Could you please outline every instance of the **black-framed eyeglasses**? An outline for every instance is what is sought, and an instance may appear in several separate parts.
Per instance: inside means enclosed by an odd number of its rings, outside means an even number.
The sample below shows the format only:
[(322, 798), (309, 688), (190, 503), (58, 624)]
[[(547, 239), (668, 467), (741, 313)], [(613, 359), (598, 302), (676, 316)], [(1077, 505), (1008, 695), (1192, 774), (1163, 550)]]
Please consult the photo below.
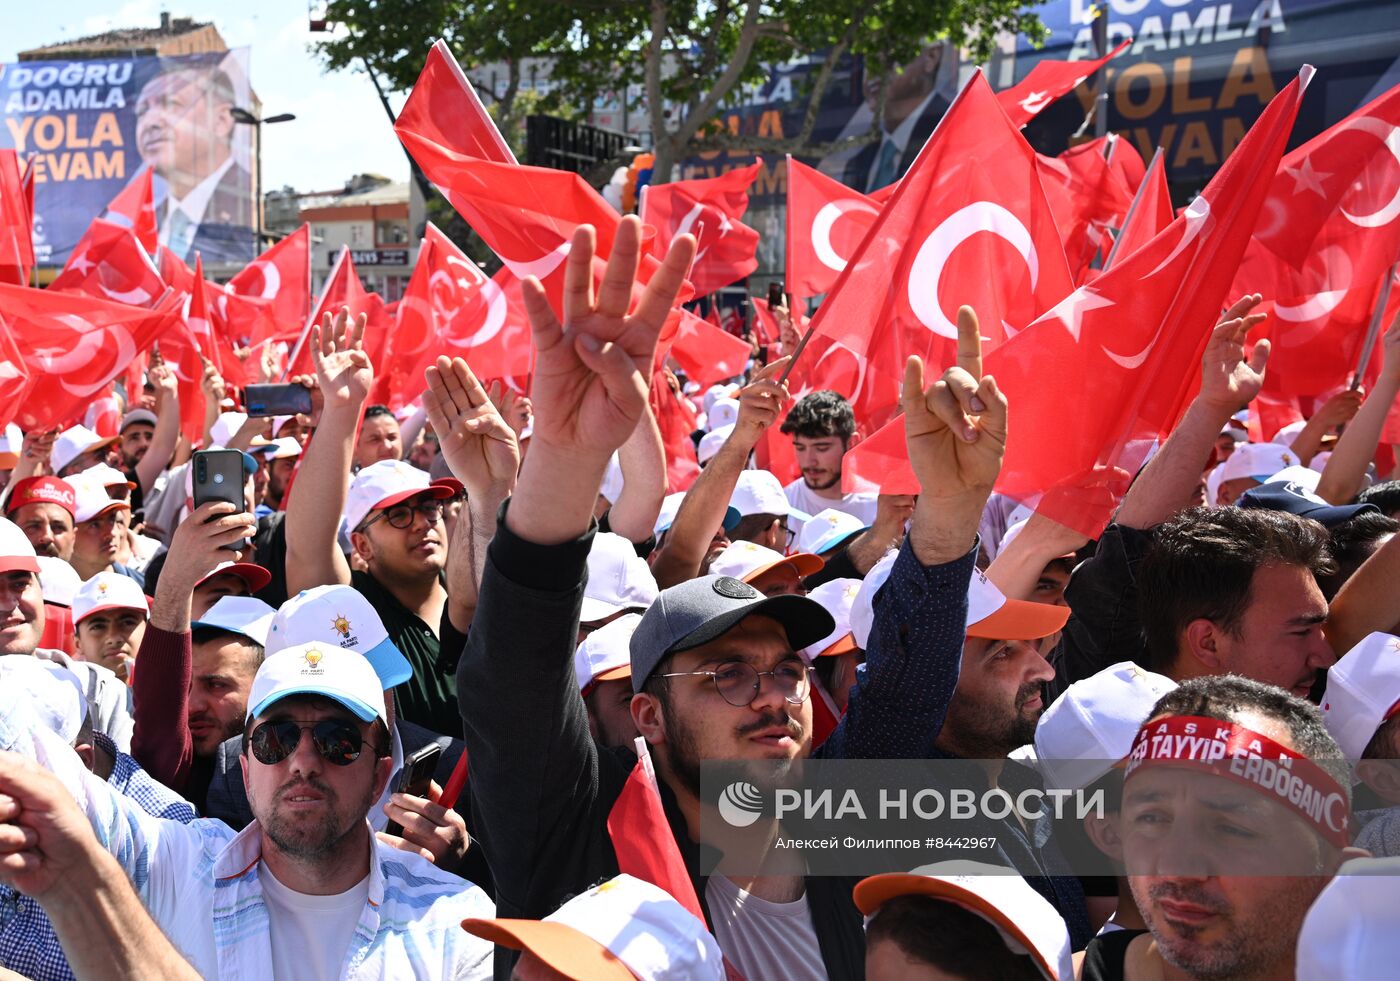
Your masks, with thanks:
[(798, 536), (798, 532), (789, 526), (786, 518), (784, 518), (781, 523), (780, 527), (785, 536), (786, 550), (790, 550), (796, 541)]
[(346, 766), (354, 762), (361, 754), (365, 742), (358, 729), (347, 721), (325, 720), (313, 723), (303, 723), (290, 720), (265, 721), (250, 733), (249, 746), (253, 757), (265, 765), (276, 765), (294, 753), (299, 745), (304, 732), (310, 731), (315, 748), (324, 761), (337, 766)]
[(770, 676), (785, 700), (792, 704), (800, 704), (806, 700), (810, 691), (809, 667), (800, 659), (793, 657), (782, 661), (773, 670), (760, 672), (747, 662), (733, 661), (723, 663), (714, 670), (664, 673), (658, 676), (664, 678), (687, 676), (709, 677), (721, 697), (731, 705), (742, 707), (751, 704), (760, 692), (761, 678)]
[(444, 501), (440, 499), (429, 499), (415, 503), (400, 503), (384, 509), (380, 513), (360, 526), (362, 531), (381, 520), (385, 520), (392, 527), (399, 530), (405, 530), (411, 527), (417, 514), (421, 514), (429, 525), (436, 524), (444, 516)]

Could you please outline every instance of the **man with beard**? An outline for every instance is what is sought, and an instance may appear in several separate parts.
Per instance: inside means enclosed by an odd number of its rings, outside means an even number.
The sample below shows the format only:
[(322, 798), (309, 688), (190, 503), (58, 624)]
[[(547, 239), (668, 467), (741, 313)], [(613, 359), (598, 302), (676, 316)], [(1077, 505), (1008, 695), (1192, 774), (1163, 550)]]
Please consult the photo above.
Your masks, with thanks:
[(169, 467), (180, 435), (180, 414), (177, 376), (168, 365), (154, 364), (147, 370), (147, 383), (154, 392), (154, 408), (137, 407), (130, 409), (122, 419), (119, 427), (121, 467), (129, 480), (137, 485), (132, 492), (133, 511), (142, 511), (146, 497), (151, 491), (160, 475)]
[(26, 478), (18, 482), (6, 503), (6, 517), (19, 526), (34, 547), (36, 554), (71, 561), (74, 547), (76, 502), (73, 487), (62, 479), (48, 476)]
[(1159, 700), (1139, 732), (1125, 770), (1120, 826), (1123, 854), (1132, 892), (1150, 933), (1133, 935), (1123, 930), (1096, 938), (1086, 949), (1082, 976), (1086, 980), (1160, 978), (1294, 978), (1298, 937), (1308, 909), (1345, 859), (1366, 854), (1348, 846), (1351, 767), (1314, 706), (1277, 688), (1237, 676), (1192, 678)]
[[(27, 706), (9, 689), (0, 694), (0, 764), (22, 756), (40, 762), (64, 783), (74, 799), (50, 802), (50, 837), (85, 841), (92, 831), (124, 867), (154, 919), (203, 977), (224, 979), (282, 977), (487, 977), (492, 947), (459, 930), (462, 918), (493, 915), (492, 904), (478, 888), (376, 838), (365, 816), (391, 775), (387, 723), (380, 681), (365, 657), (327, 644), (309, 643), (268, 656), (254, 680), (244, 742), (244, 778), (255, 822), (239, 834), (218, 821), (204, 819), (188, 824), (152, 818), (86, 770), (59, 738), (35, 724)], [(9, 851), (33, 846), (28, 835), (0, 834), (0, 848)]]
[(878, 495), (864, 492), (843, 494), (841, 486), (842, 459), (855, 432), (856, 422), (851, 404), (835, 391), (818, 391), (807, 394), (795, 404), (782, 423), (780, 432), (791, 437), (794, 451), (801, 475), (783, 489), (793, 508), (812, 516), (830, 508), (852, 515), (861, 521), (863, 527), (870, 527), (875, 521)]
[(270, 514), (283, 510), (286, 503), (286, 493), (302, 451), (301, 444), (291, 437), (282, 437), (273, 441), (271, 450), (265, 454), (266, 485), (262, 497), (262, 504)]
[[(698, 773), (703, 760), (791, 762), (811, 756), (879, 759), (924, 756), (932, 735), (919, 706), (936, 671), (960, 651), (978, 519), (1001, 466), (1006, 406), (990, 378), (978, 385), (964, 368), (953, 368), (925, 392), (921, 375), (909, 402), (923, 406), (909, 444), (924, 486), (910, 545), (929, 568), (924, 608), (943, 640), (918, 651), (873, 644), (845, 720), (814, 754), (809, 671), (796, 652), (833, 632), (832, 616), (806, 596), (767, 596), (731, 577), (706, 576), (664, 589), (642, 617), (630, 642), (631, 716), (653, 752), (662, 803), (706, 916), (726, 956), (744, 977), (859, 977), (865, 941), (848, 880), (806, 876), (776, 851), (764, 858), (785, 867), (759, 877), (701, 875), (699, 852), (714, 824), (703, 823)], [(640, 249), (640, 224), (630, 215), (621, 221), (596, 301), (591, 287), (595, 232), (584, 226), (575, 233), (565, 269), (565, 327), (556, 318), (537, 279), (526, 279), (523, 291), (539, 356), (532, 394), (536, 421), (530, 452), (487, 555), (475, 618), (458, 673), (458, 694), (472, 766), (473, 801), (502, 916), (543, 917), (593, 882), (617, 875), (619, 859), (608, 826), (609, 813), (638, 761), (632, 749), (602, 749), (592, 740), (572, 661), (594, 525), (592, 511), (610, 454), (629, 437), (644, 412), (656, 341), (695, 250), (693, 237), (678, 236), (631, 316), (627, 315)], [(980, 392), (983, 402), (967, 416), (952, 392)], [(502, 951), (498, 976), (508, 975), (509, 954)], [(963, 342), (976, 345), (975, 322)]]

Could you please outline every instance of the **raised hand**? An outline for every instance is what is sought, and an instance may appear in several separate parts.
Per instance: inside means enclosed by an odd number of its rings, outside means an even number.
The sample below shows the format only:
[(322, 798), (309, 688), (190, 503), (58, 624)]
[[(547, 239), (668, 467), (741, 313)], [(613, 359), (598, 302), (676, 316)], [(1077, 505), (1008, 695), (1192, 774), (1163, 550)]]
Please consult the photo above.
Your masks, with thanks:
[(352, 320), (347, 307), (343, 309), (332, 318), (330, 314), (324, 314), (321, 326), (313, 325), (310, 338), (312, 357), (319, 389), (326, 409), (351, 407), (358, 411), (368, 396), (373, 380), (373, 370), (368, 355), (364, 352), (363, 337), (367, 318), (363, 313)]
[(594, 296), (593, 275), (596, 235), (591, 225), (576, 228), (564, 273), (564, 323), (556, 317), (538, 280), (530, 276), (522, 282), (522, 293), (530, 319), (537, 355), (531, 398), (536, 415), (532, 443), (581, 459), (605, 459), (631, 435), (645, 407), (657, 338), (680, 289), (694, 253), (694, 239), (686, 234), (675, 239), (632, 314), (628, 313), (639, 260), (641, 223), (630, 215), (620, 221), (601, 286)]
[(487, 394), (490, 401), (518, 438), (530, 421), (533, 411), (530, 399), (521, 393), (509, 388), (500, 379), (491, 383)]
[(766, 430), (779, 420), (783, 406), (791, 397), (786, 384), (780, 384), (777, 379), (790, 361), (790, 357), (783, 357), (766, 366), (754, 375), (750, 382), (739, 391), (738, 400), (740, 404), (733, 437), (742, 440), (750, 447), (755, 444)]
[(434, 431), (438, 435), (440, 451), (454, 476), (461, 480), (471, 498), (483, 498), (491, 495), (502, 498), (511, 492), (519, 469), (520, 455), (516, 435), (462, 358), (439, 357), (435, 365), (426, 370), (428, 386), (424, 394), (423, 403)]
[(999, 474), (1007, 437), (1007, 402), (991, 376), (983, 376), (979, 322), (972, 308), (963, 305), (958, 312), (958, 344), (957, 365), (946, 370), (939, 381), (926, 388), (923, 361), (915, 355), (907, 363), (900, 397), (905, 419), (906, 442), (913, 469), (920, 482), (922, 498), (948, 498), (989, 493)]
[(1257, 396), (1262, 386), (1265, 368), (1270, 352), (1270, 343), (1266, 338), (1257, 341), (1247, 361), (1244, 354), (1244, 342), (1248, 331), (1265, 320), (1265, 315), (1248, 313), (1262, 298), (1257, 294), (1242, 296), (1224, 315), (1214, 329), (1202, 359), (1202, 375), (1201, 398), (1211, 404), (1227, 408), (1232, 414)]

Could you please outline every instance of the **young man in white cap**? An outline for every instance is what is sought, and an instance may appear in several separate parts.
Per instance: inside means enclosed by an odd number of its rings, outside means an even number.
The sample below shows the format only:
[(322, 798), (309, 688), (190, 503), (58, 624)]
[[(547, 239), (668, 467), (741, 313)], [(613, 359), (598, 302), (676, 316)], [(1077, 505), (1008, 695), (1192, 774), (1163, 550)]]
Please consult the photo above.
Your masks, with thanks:
[[(26, 710), (11, 693), (0, 691), (0, 747), (42, 763), (82, 802), (61, 804), (54, 815), (54, 836), (73, 841), (94, 833), (125, 868), (157, 922), (204, 978), (328, 977), (487, 977), (492, 949), (457, 928), (463, 917), (491, 915), (492, 905), (480, 889), (439, 870), (422, 858), (377, 841), (364, 816), (389, 779), (388, 736), (381, 685), (370, 664), (357, 653), (314, 642), (269, 656), (254, 679), (245, 738), (245, 779), (256, 822), (237, 834), (219, 821), (200, 820), (188, 825), (152, 819), (82, 769), (76, 757), (51, 734), (28, 727)], [(0, 789), (25, 807), (33, 792), (27, 784), (0, 776)]]
[(292, 481), (292, 476), (302, 452), (302, 446), (294, 439), (287, 437), (281, 437), (271, 442), (271, 448), (263, 453), (267, 477), (260, 506), (267, 509), (269, 514), (285, 509), (287, 491)]
[(973, 862), (949, 861), (901, 874), (882, 874), (863, 879), (855, 888), (855, 903), (866, 917), (867, 953), (865, 969), (866, 981), (899, 981), (903, 979), (992, 978), (1007, 981), (1073, 981), (1069, 931), (1055, 908), (1010, 869)]
[(602, 747), (615, 748), (632, 746), (639, 732), (629, 710), (633, 694), (631, 682), (630, 640), (641, 620), (640, 613), (626, 612), (592, 632), (578, 644), (574, 660), (575, 674), (581, 696), (587, 709), (590, 734)]
[(791, 437), (793, 449), (801, 472), (799, 478), (786, 486), (784, 492), (794, 509), (810, 514), (831, 508), (853, 515), (865, 526), (873, 525), (876, 515), (876, 494), (868, 492), (844, 493), (841, 485), (843, 457), (855, 432), (856, 420), (850, 403), (837, 392), (826, 390), (808, 393), (794, 405), (781, 424), (781, 434)]
[[(632, 751), (602, 751), (590, 738), (572, 661), (596, 496), (611, 450), (627, 438), (643, 411), (657, 336), (683, 280), (695, 241), (679, 236), (630, 317), (628, 311), (640, 246), (640, 224), (629, 216), (620, 223), (596, 303), (591, 299), (592, 229), (579, 228), (566, 263), (567, 331), (555, 318), (537, 281), (527, 280), (524, 293), (540, 355), (532, 395), (536, 425), (522, 474), (489, 550), (476, 615), (459, 671), (458, 689), (484, 849), (496, 875), (498, 908), (506, 916), (545, 917), (576, 892), (620, 870), (606, 818), (638, 760)], [(744, 882), (699, 873), (699, 842), (704, 841), (698, 775), (701, 762), (713, 759), (792, 760), (812, 755), (809, 670), (796, 653), (833, 629), (832, 617), (805, 596), (764, 597), (751, 585), (712, 575), (662, 590), (630, 640), (633, 720), (652, 747), (665, 813), (720, 946), (743, 977), (859, 977), (864, 960), (862, 924), (845, 881), (784, 873)], [(962, 445), (984, 447), (983, 467), (975, 468), (936, 435), (919, 444), (935, 477), (925, 483), (926, 508), (915, 517), (926, 561), (942, 569), (926, 604), (945, 632), (933, 659), (956, 658), (975, 553), (975, 527), (1001, 461), (1001, 439), (974, 427)], [(866, 664), (869, 691), (818, 751), (818, 755), (875, 758), (923, 755), (928, 729), (904, 725), (899, 713), (923, 697), (921, 658), (899, 656), (888, 645)], [(740, 396), (745, 406), (761, 391), (771, 419), (777, 416), (778, 385), (761, 374)], [(721, 519), (729, 495), (721, 493), (695, 540), (703, 550)], [(954, 368), (928, 395), (941, 400), (964, 373)], [(933, 434), (954, 422), (948, 412), (927, 424)], [(522, 815), (520, 800), (536, 802)]]
[(1125, 768), (1119, 829), (1130, 886), (1149, 933), (1133, 936), (1127, 930), (1100, 935), (1089, 944), (1084, 957), (1081, 981), (1174, 977), (1194, 979), (1294, 977), (1298, 935), (1309, 907), (1344, 860), (1363, 854), (1348, 845), (1350, 765), (1324, 726), (1317, 707), (1276, 688), (1236, 676), (1189, 679), (1158, 701), (1135, 740)]
[(69, 428), (60, 433), (54, 443), (50, 457), (50, 462), (55, 474), (60, 477), (78, 473), (98, 463), (109, 463), (115, 453), (115, 445), (120, 437), (103, 437), (80, 424)]
[(144, 588), (144, 578), (142, 574), (119, 564), (117, 559), (124, 545), (131, 509), (129, 502), (112, 499), (104, 487), (85, 481), (73, 483), (75, 494), (75, 523), (74, 546), (71, 562), (81, 578), (86, 581), (100, 572), (114, 572), (131, 578)]
[[(463, 362), (433, 368), (441, 394), (424, 396), (434, 430), (449, 436), (441, 442), (442, 454), (469, 492), (469, 521), (457, 521), (455, 541), (449, 544), (443, 506), (458, 491), (455, 482), (436, 481), (403, 461), (383, 461), (365, 468), (349, 480), (355, 431), (374, 373), (363, 348), (364, 317), (350, 323), (344, 310), (333, 322), (329, 316), (312, 334), (313, 357), (324, 406), (316, 434), (305, 449), (299, 475), (288, 497), (286, 526), (288, 589), (290, 593), (325, 584), (351, 584), (373, 603), (395, 643), (413, 666), (413, 676), (395, 692), (399, 716), (441, 733), (457, 733), (453, 672), (476, 598), (473, 535), (489, 535), (494, 528), (491, 500), (502, 500), (513, 484), (520, 459), (515, 437)], [(342, 513), (352, 546), (366, 570), (353, 572), (336, 543)], [(466, 458), (459, 446), (489, 429), (493, 453)], [(453, 424), (475, 427), (453, 439)]]
[(132, 722), (127, 688), (111, 671), (97, 664), (75, 660), (62, 651), (39, 646), (45, 627), (45, 611), (37, 557), (27, 538), (12, 522), (0, 517), (0, 655), (33, 656), (62, 665), (75, 673), (82, 681), (95, 727), (108, 734), (122, 750), (130, 749)]
[(722, 981), (727, 977), (721, 952), (702, 922), (661, 888), (624, 873), (573, 898), (542, 920), (510, 919), (468, 919), (461, 924), (466, 931), (498, 945), (523, 952), (511, 976), (522, 981), (698, 981)]
[(149, 615), (149, 605), (143, 592), (133, 579), (110, 572), (101, 572), (84, 582), (75, 595), (72, 610), (77, 656), (81, 660), (102, 665), (110, 670), (121, 680), (127, 681), (140, 648)]
[(824, 694), (830, 698), (836, 719), (845, 713), (856, 680), (856, 670), (865, 657), (862, 642), (855, 636), (851, 619), (852, 608), (861, 589), (862, 581), (855, 579), (835, 579), (822, 584), (809, 592), (808, 597), (819, 604), (832, 616), (835, 626), (830, 634), (800, 652), (810, 664)]
[(1354, 761), (1358, 786), (1355, 844), (1377, 857), (1400, 857), (1400, 637), (1378, 632), (1368, 636), (1336, 662), (1328, 672), (1327, 685), (1322, 700), (1323, 721), (1348, 758)]

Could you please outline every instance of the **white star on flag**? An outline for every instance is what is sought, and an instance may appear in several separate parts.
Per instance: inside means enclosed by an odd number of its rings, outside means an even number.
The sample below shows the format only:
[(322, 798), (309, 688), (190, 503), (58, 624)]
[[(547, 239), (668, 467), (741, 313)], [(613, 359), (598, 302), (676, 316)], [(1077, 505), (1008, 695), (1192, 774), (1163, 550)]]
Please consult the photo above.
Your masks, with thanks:
[(1299, 193), (1304, 190), (1312, 191), (1325, 199), (1327, 195), (1322, 182), (1332, 174), (1313, 170), (1310, 157), (1304, 157), (1299, 167), (1291, 168), (1285, 168), (1285, 172), (1295, 181), (1294, 193)]
[(1020, 108), (1028, 112), (1034, 113), (1039, 111), (1044, 108), (1049, 101), (1049, 93), (1044, 91), (1035, 91), (1028, 94), (1019, 104)]
[(1075, 342), (1079, 343), (1083, 316), (1085, 312), (1096, 309), (1110, 307), (1116, 304), (1112, 301), (1104, 298), (1091, 287), (1085, 286), (1072, 293), (1053, 308), (1046, 316), (1053, 316), (1062, 323)]

